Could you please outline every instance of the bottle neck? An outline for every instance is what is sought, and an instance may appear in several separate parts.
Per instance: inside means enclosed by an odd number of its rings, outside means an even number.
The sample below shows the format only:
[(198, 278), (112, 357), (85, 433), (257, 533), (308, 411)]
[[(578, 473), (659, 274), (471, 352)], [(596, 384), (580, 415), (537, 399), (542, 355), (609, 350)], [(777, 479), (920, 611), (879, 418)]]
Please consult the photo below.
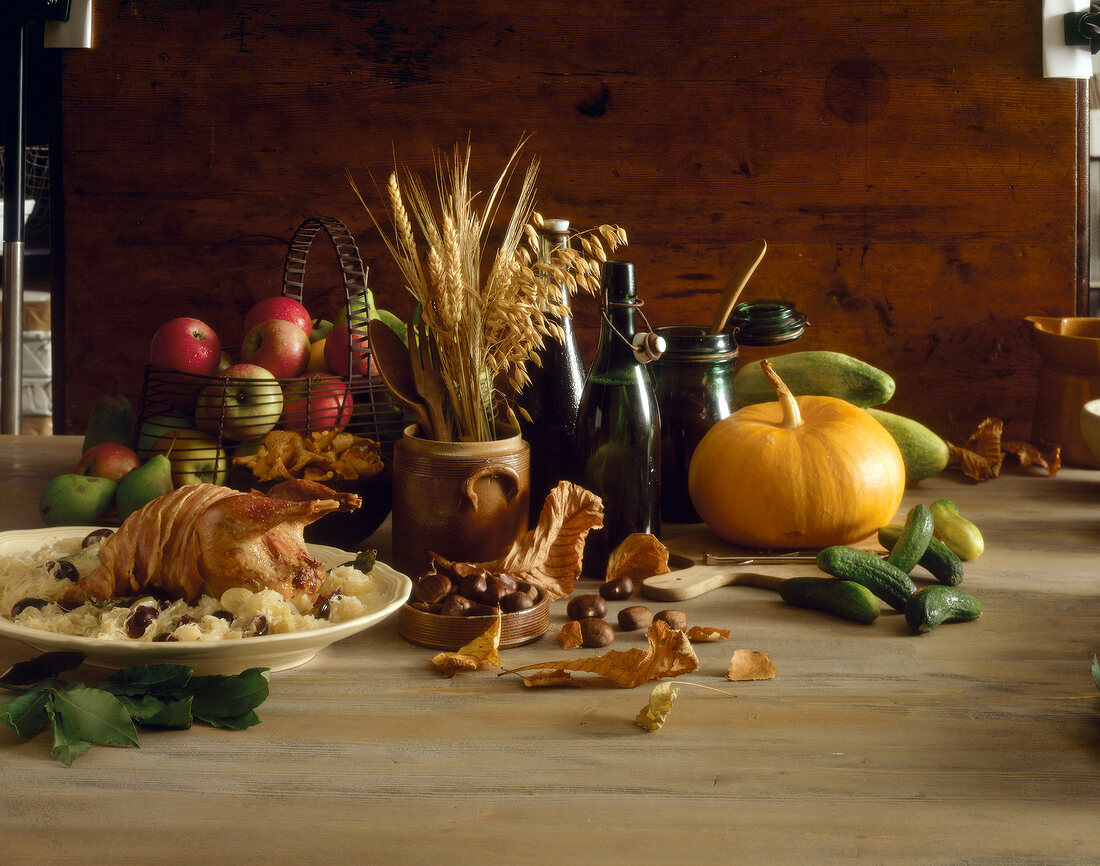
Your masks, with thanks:
[[(544, 229), (539, 233), (538, 246), (539, 262), (549, 263), (556, 251), (570, 248), (570, 239), (568, 231), (563, 231)], [(565, 308), (565, 316), (570, 315), (570, 300), (569, 293), (562, 288), (553, 278), (547, 275), (548, 291), (551, 300), (556, 302)], [(568, 225), (565, 221), (556, 220), (550, 222)]]
[(595, 363), (607, 368), (616, 368), (626, 366), (637, 366), (638, 362), (633, 352), (632, 341), (636, 332), (636, 316), (637, 302), (633, 294), (618, 293), (613, 297), (609, 297), (605, 294), (602, 313), (601, 334)]

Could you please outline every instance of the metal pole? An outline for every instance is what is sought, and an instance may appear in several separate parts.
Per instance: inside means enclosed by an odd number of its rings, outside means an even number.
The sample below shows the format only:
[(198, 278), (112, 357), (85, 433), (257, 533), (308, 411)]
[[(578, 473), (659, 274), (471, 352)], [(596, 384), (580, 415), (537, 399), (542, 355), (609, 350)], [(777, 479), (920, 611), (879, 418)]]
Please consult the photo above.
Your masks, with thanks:
[(27, 24), (8, 23), (3, 29), (4, 63), (3, 80), (7, 86), (7, 102), (4, 172), (2, 357), (2, 380), (0, 432), (7, 434), (22, 433), (22, 371), (23, 277), (25, 229), (24, 223), (25, 87), (27, 64)]

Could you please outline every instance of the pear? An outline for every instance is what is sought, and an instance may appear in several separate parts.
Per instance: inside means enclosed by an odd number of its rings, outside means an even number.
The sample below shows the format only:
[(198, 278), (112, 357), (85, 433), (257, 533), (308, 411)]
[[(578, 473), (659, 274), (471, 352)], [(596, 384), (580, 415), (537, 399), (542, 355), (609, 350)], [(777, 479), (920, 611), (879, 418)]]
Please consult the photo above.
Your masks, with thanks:
[(121, 520), (125, 520), (128, 516), (148, 503), (173, 489), (171, 462), (165, 454), (156, 454), (143, 464), (124, 475), (119, 483), (115, 499), (117, 511)]
[(93, 525), (110, 509), (118, 486), (117, 482), (106, 478), (72, 473), (68, 473), (53, 478), (42, 491), (39, 506), (40, 514), (44, 523), (49, 526), (68, 525)]
[(92, 407), (81, 453), (85, 453), (93, 446), (107, 442), (121, 444), (130, 448), (134, 448), (137, 429), (137, 419), (133, 405), (124, 395), (120, 394), (116, 383), (115, 394), (103, 394), (98, 397)]

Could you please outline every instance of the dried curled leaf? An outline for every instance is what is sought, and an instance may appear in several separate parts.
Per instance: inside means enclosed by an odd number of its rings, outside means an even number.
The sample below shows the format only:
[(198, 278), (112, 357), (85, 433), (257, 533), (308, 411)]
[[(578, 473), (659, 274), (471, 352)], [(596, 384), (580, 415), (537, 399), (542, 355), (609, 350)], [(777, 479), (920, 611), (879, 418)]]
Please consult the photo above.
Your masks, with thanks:
[(1038, 446), (1024, 442), (1012, 441), (1004, 442), (1002, 446), (1006, 453), (1016, 456), (1021, 466), (1025, 468), (1032, 466), (1045, 470), (1051, 476), (1056, 475), (1061, 467), (1061, 445), (1048, 446), (1048, 453), (1044, 454)]
[(687, 634), (688, 639), (693, 643), (706, 642), (715, 642), (723, 640), (729, 640), (731, 630), (708, 626), (694, 626), (688, 629)]
[(647, 533), (634, 533), (627, 536), (612, 552), (609, 557), (605, 580), (609, 581), (625, 576), (637, 581), (659, 574), (669, 573), (670, 569), (668, 565), (669, 551), (654, 535)]
[(439, 653), (432, 657), (431, 664), (446, 676), (452, 677), (461, 672), (472, 671), (484, 666), (500, 666), (500, 661), (498, 652), (501, 634), (501, 613), (498, 608), (497, 616), (487, 630), (456, 651)]
[(515, 669), (515, 672), (542, 669), (581, 671), (597, 674), (628, 688), (632, 688), (652, 680), (678, 676), (698, 669), (699, 661), (685, 632), (671, 629), (662, 621), (654, 621), (646, 633), (648, 645), (645, 650), (636, 648), (626, 651), (612, 651), (600, 656), (573, 660), (538, 663)]
[(967, 477), (976, 482), (988, 481), (999, 476), (1006, 453), (1016, 456), (1023, 467), (1035, 466), (1044, 470), (1053, 477), (1061, 468), (1060, 445), (1047, 445), (1047, 454), (1038, 446), (1025, 442), (1016, 441), (1002, 442), (1003, 420), (991, 417), (983, 420), (962, 446), (949, 443), (949, 467), (956, 467)]
[(743, 681), (773, 679), (776, 675), (777, 671), (768, 654), (760, 652), (739, 649), (734, 652), (725, 678), (732, 681)]
[(638, 714), (636, 718), (636, 723), (645, 730), (649, 732), (657, 731), (662, 727), (670, 712), (673, 704), (678, 694), (678, 689), (674, 688), (670, 682), (661, 682), (651, 690), (649, 702)]
[(558, 637), (558, 642), (562, 649), (575, 649), (582, 646), (583, 640), (579, 621), (571, 620), (564, 624)]
[(603, 526), (603, 504), (599, 496), (573, 483), (562, 481), (548, 494), (536, 526), (514, 542), (512, 548), (499, 560), (481, 564), (491, 571), (506, 571), (542, 589), (552, 600), (569, 596), (572, 592), (575, 579), (580, 572), (585, 541), (589, 530)]
[(558, 686), (564, 685), (573, 686), (579, 686), (580, 684), (568, 671), (558, 669), (541, 671), (523, 679), (525, 687), (535, 687)]

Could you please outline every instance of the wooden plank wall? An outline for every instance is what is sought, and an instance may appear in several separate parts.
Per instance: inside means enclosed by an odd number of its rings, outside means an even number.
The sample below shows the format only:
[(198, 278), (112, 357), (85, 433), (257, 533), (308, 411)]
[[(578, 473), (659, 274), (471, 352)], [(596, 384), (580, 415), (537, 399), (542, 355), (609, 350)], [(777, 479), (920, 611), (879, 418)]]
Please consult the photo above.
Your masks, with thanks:
[[(1021, 317), (1084, 313), (1086, 276), (1080, 266), (1079, 93), (1073, 81), (1041, 79), (1040, 0), (945, 0), (935, 3), (885, 4), (877, 0), (555, 3), (287, 0), (95, 3), (95, 49), (64, 53), (62, 110), (64, 242), (61, 399), (66, 431), (82, 431), (92, 400), (118, 377), (134, 400), (139, 396), (149, 335), (169, 316), (200, 315), (233, 343), (245, 310), (255, 299), (279, 291), (287, 241), (304, 218), (320, 214), (341, 217), (355, 233), (381, 301), (403, 313), (407, 303), (395, 269), (343, 175), (347, 168), (367, 187), (398, 162), (430, 172), (433, 151), (472, 140), (476, 181), (487, 187), (522, 134), (535, 134), (527, 150), (541, 160), (539, 208), (583, 227), (611, 221), (627, 228), (649, 317), (654, 324), (707, 323), (738, 245), (763, 235), (771, 248), (744, 297), (790, 299), (813, 323), (798, 348), (828, 348), (855, 354), (895, 374), (899, 389), (890, 409), (917, 417), (951, 439), (963, 436), (986, 415), (1002, 416), (1012, 434), (1029, 435), (1038, 361)], [(312, 253), (306, 296), (321, 313), (341, 296), (330, 254)], [(584, 348), (594, 349), (597, 318), (592, 303), (577, 305)]]

